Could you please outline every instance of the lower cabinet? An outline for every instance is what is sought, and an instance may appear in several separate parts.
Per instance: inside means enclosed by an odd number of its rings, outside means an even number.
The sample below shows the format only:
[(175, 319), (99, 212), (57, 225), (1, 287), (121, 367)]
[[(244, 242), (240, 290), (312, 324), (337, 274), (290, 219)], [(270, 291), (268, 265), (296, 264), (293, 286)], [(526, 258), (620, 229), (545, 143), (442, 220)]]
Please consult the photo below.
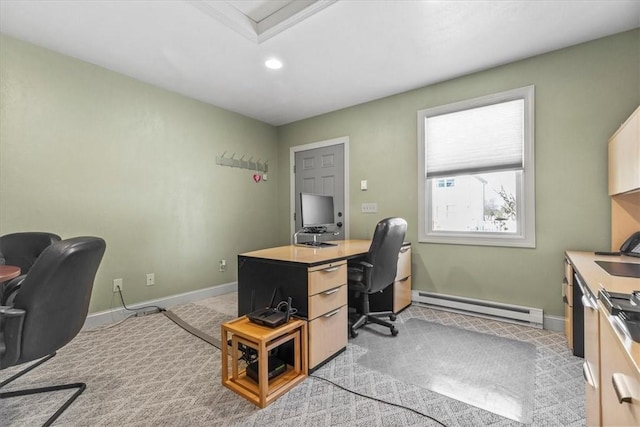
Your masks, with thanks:
[(640, 377), (632, 363), (628, 358), (620, 340), (609, 319), (601, 310), (600, 316), (601, 380), (601, 398), (602, 426), (640, 426)]

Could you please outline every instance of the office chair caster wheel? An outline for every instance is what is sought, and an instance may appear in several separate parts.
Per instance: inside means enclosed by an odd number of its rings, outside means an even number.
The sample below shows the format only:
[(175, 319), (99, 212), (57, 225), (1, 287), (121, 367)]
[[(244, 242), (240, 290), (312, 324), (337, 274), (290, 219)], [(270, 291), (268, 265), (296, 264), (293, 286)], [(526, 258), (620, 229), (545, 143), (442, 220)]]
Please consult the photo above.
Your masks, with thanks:
[(392, 321), (395, 321), (397, 318), (396, 314), (393, 314), (393, 313), (389, 315), (389, 319)]
[(358, 336), (358, 332), (354, 330), (351, 330), (350, 333), (351, 338), (356, 338)]
[(397, 336), (399, 331), (398, 330), (396, 327), (391, 327), (391, 332), (392, 336)]

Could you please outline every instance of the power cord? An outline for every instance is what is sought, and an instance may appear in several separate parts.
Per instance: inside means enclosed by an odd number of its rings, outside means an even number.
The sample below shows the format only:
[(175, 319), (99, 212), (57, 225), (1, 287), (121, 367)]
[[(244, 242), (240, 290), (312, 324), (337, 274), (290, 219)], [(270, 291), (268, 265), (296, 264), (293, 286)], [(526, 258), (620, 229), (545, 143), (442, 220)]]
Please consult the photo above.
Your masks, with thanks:
[(278, 303), (275, 309), (278, 311), (285, 312), (289, 311), (289, 316), (295, 315), (298, 311), (298, 309), (293, 307), (289, 307), (289, 302), (283, 300)]
[[(325, 378), (310, 374), (309, 377), (316, 378), (327, 382), (341, 389), (359, 396), (380, 402), (386, 404), (411, 411), (419, 415), (429, 419), (444, 427), (448, 426), (435, 418), (409, 407), (386, 401), (370, 396), (351, 390), (343, 386)], [(245, 362), (247, 365), (257, 360), (257, 351), (243, 345), (239, 349), (242, 354), (239, 359)], [(291, 314), (297, 313), (297, 309), (288, 306), (288, 302), (282, 301), (276, 306), (276, 310), (283, 311), (289, 309)], [(186, 330), (191, 333), (191, 334), (202, 339), (203, 338), (188, 329)], [(221, 349), (218, 347), (209, 341), (204, 340), (219, 350)], [(226, 344), (230, 346), (230, 342)]]
[[(126, 306), (123, 297), (122, 290), (118, 286), (118, 293), (123, 306), (126, 311), (133, 312), (129, 315), (114, 323), (105, 326), (88, 329), (87, 328), (86, 332), (94, 332), (106, 330), (115, 327), (129, 319), (133, 317), (137, 317), (145, 315), (157, 313), (167, 311), (159, 306), (144, 306), (137, 309), (132, 309)], [(154, 309), (151, 311), (144, 311), (149, 308)]]
[[(134, 309), (132, 309), (126, 306), (123, 296), (122, 291), (120, 287), (118, 287), (118, 292), (123, 308), (127, 311), (133, 312), (135, 317), (167, 311), (166, 309), (153, 305), (145, 306)], [(152, 309), (151, 311), (147, 311), (147, 309)]]
[(414, 409), (403, 405), (390, 402), (357, 392), (349, 389), (328, 379), (316, 375), (310, 374), (307, 376), (319, 379), (329, 383), (343, 390), (362, 397), (400, 408), (406, 409), (419, 415), (427, 418), (431, 420), (444, 427), (448, 426), (437, 419), (429, 415), (423, 413)]
[[(409, 407), (391, 402), (386, 401), (351, 390), (343, 386), (325, 378), (312, 374), (308, 374), (309, 377), (319, 379), (329, 383), (343, 390), (359, 396), (410, 411), (429, 419), (444, 427), (448, 426), (435, 418)], [(245, 348), (241, 350), (242, 355), (239, 360), (243, 360), (247, 365), (257, 360), (257, 352), (245, 347)], [(125, 304), (120, 287), (118, 290), (123, 306), (126, 310), (135, 312), (137, 316), (139, 311), (149, 308), (153, 308), (161, 312), (165, 312), (168, 310), (155, 306), (150, 306), (142, 307), (136, 310), (128, 308)], [(289, 310), (291, 315), (295, 314), (298, 309), (291, 307), (290, 308), (287, 301), (281, 301), (276, 308), (279, 311), (284, 311)], [(203, 339), (202, 337), (188, 329), (186, 330), (196, 337)], [(219, 350), (221, 349), (208, 340), (203, 340)], [(142, 315), (150, 313), (146, 312)]]

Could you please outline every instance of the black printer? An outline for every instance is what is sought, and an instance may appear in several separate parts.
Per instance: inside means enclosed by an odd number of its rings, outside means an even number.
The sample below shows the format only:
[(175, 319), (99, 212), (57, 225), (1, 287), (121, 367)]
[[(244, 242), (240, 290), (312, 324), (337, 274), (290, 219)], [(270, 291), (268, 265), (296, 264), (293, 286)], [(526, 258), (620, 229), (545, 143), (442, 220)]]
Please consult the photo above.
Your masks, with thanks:
[(601, 289), (599, 292), (599, 297), (608, 313), (613, 316), (616, 316), (619, 325), (624, 328), (633, 341), (640, 342), (640, 290), (635, 290), (630, 294), (611, 292)]

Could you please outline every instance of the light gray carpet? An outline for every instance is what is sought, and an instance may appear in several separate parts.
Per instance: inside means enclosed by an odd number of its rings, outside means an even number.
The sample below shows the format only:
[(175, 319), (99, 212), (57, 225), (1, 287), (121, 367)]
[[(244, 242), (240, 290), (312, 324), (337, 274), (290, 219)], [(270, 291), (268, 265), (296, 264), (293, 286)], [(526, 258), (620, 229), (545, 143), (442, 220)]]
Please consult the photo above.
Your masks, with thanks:
[(402, 332), (394, 338), (381, 338), (380, 334), (364, 328), (352, 342), (366, 348), (367, 352), (358, 359), (358, 364), (391, 376), (401, 381), (417, 385), (452, 398), (523, 423), (532, 422), (535, 376), (535, 346), (529, 343), (413, 318), (398, 327)]
[[(92, 332), (82, 332), (52, 359), (9, 386), (6, 391), (24, 387), (83, 381), (87, 383), (87, 391), (55, 422), (56, 426), (266, 426), (433, 426), (434, 422), (413, 412), (355, 395), (317, 378), (309, 378), (262, 411), (220, 384), (220, 351), (183, 330), (163, 315), (157, 314), (128, 320), (111, 328)], [(570, 356), (562, 336), (544, 331), (442, 313), (412, 306), (397, 319), (402, 333), (403, 322), (413, 317), (461, 326), (468, 329), (516, 338), (533, 343), (537, 349), (535, 394), (536, 398), (532, 426), (584, 426), (584, 387), (581, 375), (581, 359)], [(314, 373), (358, 392), (403, 405), (435, 417), (448, 426), (518, 426), (522, 424), (359, 365), (356, 361), (368, 350), (350, 341), (346, 351)], [(63, 403), (68, 392), (58, 392), (45, 395), (0, 400), (0, 424), (4, 426), (39, 426)], [(174, 309), (179, 317), (219, 339), (221, 323), (231, 317), (197, 304), (187, 304)], [(0, 381), (18, 372), (16, 367), (0, 371)]]

